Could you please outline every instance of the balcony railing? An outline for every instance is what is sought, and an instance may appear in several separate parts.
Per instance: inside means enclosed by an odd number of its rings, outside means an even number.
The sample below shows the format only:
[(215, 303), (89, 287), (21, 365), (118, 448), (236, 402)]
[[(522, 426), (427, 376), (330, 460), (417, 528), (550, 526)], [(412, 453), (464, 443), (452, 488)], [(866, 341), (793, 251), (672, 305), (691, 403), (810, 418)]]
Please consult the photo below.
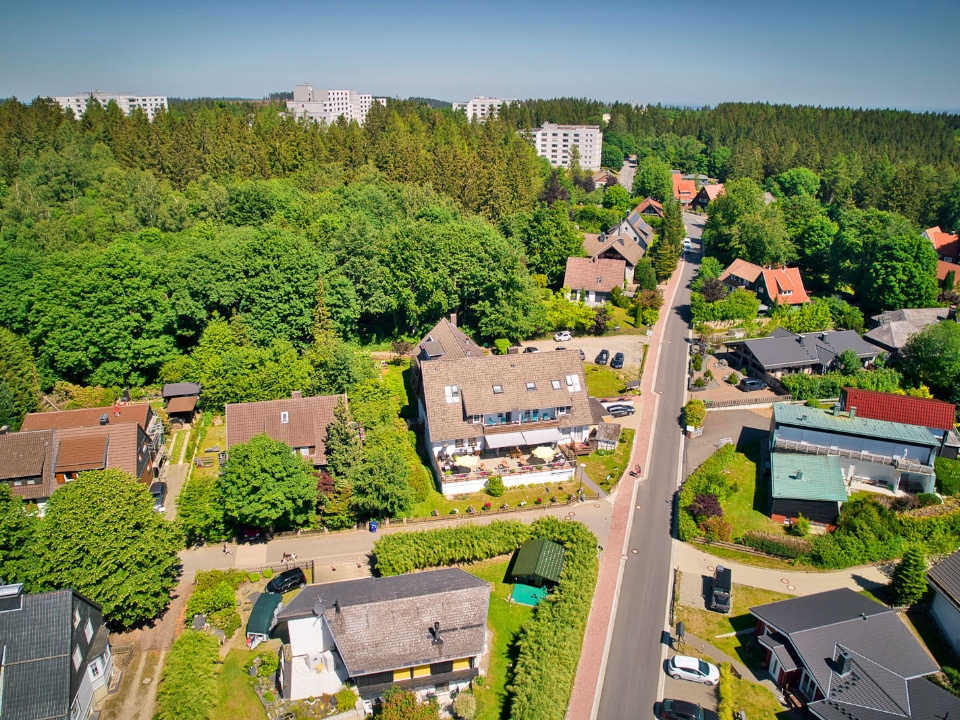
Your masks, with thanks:
[(464, 473), (442, 474), (442, 483), (448, 483), (462, 482), (468, 480), (485, 479), (495, 475), (510, 476), (565, 470), (574, 471), (576, 463), (566, 460), (535, 464), (515, 464), (499, 467), (491, 462), (491, 468), (483, 470), (476, 470)]
[(531, 429), (536, 428), (547, 428), (559, 426), (559, 419), (553, 418), (540, 418), (536, 419), (527, 419), (498, 422), (494, 424), (483, 423), (483, 435), (497, 434), (509, 432), (515, 432), (519, 429), (526, 427)]
[(774, 444), (775, 449), (817, 455), (829, 455), (879, 464), (894, 466), (912, 472), (924, 474), (930, 474), (934, 472), (934, 468), (915, 461), (910, 461), (897, 457), (876, 454), (863, 451), (857, 451), (834, 447), (788, 440), (778, 437)]

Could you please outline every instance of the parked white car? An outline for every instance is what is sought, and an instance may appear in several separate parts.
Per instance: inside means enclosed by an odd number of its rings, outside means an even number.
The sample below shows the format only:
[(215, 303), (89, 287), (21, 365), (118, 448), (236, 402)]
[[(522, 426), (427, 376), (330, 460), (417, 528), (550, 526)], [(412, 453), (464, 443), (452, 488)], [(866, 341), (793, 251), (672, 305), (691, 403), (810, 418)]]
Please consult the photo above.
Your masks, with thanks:
[(554, 340), (557, 342), (561, 342), (568, 341), (572, 340), (572, 334), (568, 331), (562, 331), (554, 334)]
[(715, 685), (719, 680), (720, 675), (718, 667), (692, 656), (674, 655), (667, 663), (667, 672), (673, 678), (693, 681), (709, 686)]

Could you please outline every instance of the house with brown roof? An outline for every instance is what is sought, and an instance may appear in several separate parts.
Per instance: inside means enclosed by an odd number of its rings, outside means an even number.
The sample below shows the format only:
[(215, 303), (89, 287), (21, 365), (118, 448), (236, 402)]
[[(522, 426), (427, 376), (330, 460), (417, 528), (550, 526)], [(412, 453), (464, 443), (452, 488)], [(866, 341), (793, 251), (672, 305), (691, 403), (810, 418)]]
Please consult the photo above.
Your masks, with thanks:
[(706, 211), (708, 204), (726, 192), (723, 183), (703, 185), (694, 198), (691, 204), (693, 208)]
[(808, 303), (810, 299), (805, 290), (799, 269), (784, 267), (780, 268), (762, 267), (738, 258), (719, 276), (719, 281), (731, 289), (742, 288), (756, 293), (763, 304), (769, 307), (776, 303), (782, 305), (798, 305)]
[(642, 246), (625, 235), (613, 235), (606, 233), (584, 235), (584, 249), (589, 258), (604, 260), (621, 260), (624, 264), (624, 281), (629, 284), (633, 282), (636, 265), (644, 254), (644, 250)]
[(955, 263), (960, 262), (960, 234), (956, 233), (951, 234), (944, 231), (937, 225), (924, 231), (923, 236), (931, 242), (940, 260), (950, 263)]
[(937, 276), (938, 284), (941, 288), (945, 288), (945, 282), (950, 272), (954, 273), (954, 283), (951, 289), (956, 289), (960, 284), (960, 265), (953, 262), (945, 262), (938, 259), (937, 270)]
[(642, 205), (633, 209), (617, 227), (611, 228), (605, 234), (609, 236), (621, 235), (639, 245), (644, 254), (654, 241), (656, 233), (653, 227), (647, 223), (639, 209)]
[(865, 340), (886, 351), (892, 355), (898, 354), (911, 336), (929, 326), (947, 319), (951, 313), (950, 308), (944, 307), (937, 308), (910, 308), (886, 311), (870, 318), (870, 323), (873, 327), (863, 336)]
[(176, 425), (190, 424), (192, 420), (199, 398), (201, 387), (200, 383), (185, 382), (165, 384), (162, 389), (162, 395), (166, 404), (165, 409), (172, 422)]
[(457, 314), (452, 312), (449, 318), (443, 318), (434, 325), (423, 337), (414, 349), (411, 356), (412, 386), (419, 395), (420, 389), (420, 363), (441, 360), (445, 361), (459, 359), (466, 357), (480, 357), (486, 354), (484, 349), (478, 345), (457, 326)]
[(0, 482), (4, 482), (10, 488), (12, 495), (37, 504), (44, 504), (54, 490), (54, 431), (50, 430), (11, 433), (4, 430), (0, 432)]
[(150, 438), (137, 423), (108, 423), (101, 426), (56, 429), (54, 450), (56, 483), (60, 485), (76, 479), (81, 472), (92, 470), (119, 469), (148, 484), (154, 480), (158, 469), (155, 465)]
[(617, 260), (594, 258), (569, 257), (567, 262), (563, 286), (570, 291), (570, 299), (574, 301), (580, 300), (589, 306), (599, 306), (610, 300), (614, 287), (623, 287), (625, 277), (626, 267), (624, 260)]
[(602, 169), (592, 174), (591, 178), (596, 186), (605, 186), (618, 183), (618, 179), (617, 175), (605, 169)]
[(506, 486), (558, 481), (570, 478), (575, 468), (571, 451), (589, 440), (590, 428), (594, 423), (581, 361), (576, 353), (525, 353), (513, 355), (475, 357), (421, 364), (422, 392), (419, 402), (420, 417), (424, 420), (424, 439), (440, 489), (446, 496), (482, 490), (490, 476), (501, 475)]
[(674, 171), (672, 175), (673, 193), (675, 198), (680, 202), (683, 207), (689, 207), (698, 193), (695, 179), (686, 179), (680, 172)]
[(161, 420), (157, 417), (148, 403), (138, 403), (134, 404), (120, 401), (111, 406), (60, 411), (31, 413), (27, 414), (21, 427), (22, 431), (71, 429), (135, 423), (143, 430), (150, 440), (150, 449), (154, 459), (164, 441), (163, 426)]
[(664, 213), (662, 204), (651, 197), (647, 197), (633, 210), (641, 215), (654, 216), (662, 218), (664, 217)]
[(346, 394), (310, 397), (303, 397), (301, 391), (295, 391), (289, 399), (243, 403), (227, 404), (225, 410), (227, 452), (235, 445), (249, 442), (254, 436), (265, 434), (273, 440), (286, 443), (294, 451), (312, 462), (315, 467), (326, 466), (325, 446), (327, 427), (334, 419), (334, 411), (338, 402), (348, 403)]

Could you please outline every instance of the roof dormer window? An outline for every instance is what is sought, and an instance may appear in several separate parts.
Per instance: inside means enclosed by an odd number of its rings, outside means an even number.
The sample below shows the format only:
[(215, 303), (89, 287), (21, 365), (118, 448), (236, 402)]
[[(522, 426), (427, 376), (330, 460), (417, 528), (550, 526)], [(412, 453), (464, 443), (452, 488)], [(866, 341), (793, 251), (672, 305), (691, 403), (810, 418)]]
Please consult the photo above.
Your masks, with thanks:
[(494, 395), (495, 394), (501, 394), (503, 393), (503, 389), (502, 385), (493, 385), (492, 387)]
[(526, 382), (526, 390), (529, 391), (535, 391), (536, 389), (536, 383), (534, 382)]
[(458, 386), (454, 385), (445, 386), (445, 393), (446, 403), (451, 404), (456, 403), (460, 401), (460, 391)]
[(552, 388), (555, 390), (560, 390), (561, 388), (561, 383), (560, 381), (555, 379), (551, 381)]
[(566, 376), (566, 384), (569, 390), (573, 392), (576, 392), (580, 390), (579, 376), (575, 374)]

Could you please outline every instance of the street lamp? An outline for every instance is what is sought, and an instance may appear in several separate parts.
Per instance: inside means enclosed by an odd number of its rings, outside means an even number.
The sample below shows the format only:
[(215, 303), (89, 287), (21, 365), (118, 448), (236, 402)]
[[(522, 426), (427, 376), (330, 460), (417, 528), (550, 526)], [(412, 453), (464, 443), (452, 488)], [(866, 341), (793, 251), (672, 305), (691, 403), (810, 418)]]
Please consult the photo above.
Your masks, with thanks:
[(579, 463), (577, 471), (579, 480), (578, 497), (582, 502), (584, 498), (583, 487), (583, 478), (585, 470), (585, 463)]

